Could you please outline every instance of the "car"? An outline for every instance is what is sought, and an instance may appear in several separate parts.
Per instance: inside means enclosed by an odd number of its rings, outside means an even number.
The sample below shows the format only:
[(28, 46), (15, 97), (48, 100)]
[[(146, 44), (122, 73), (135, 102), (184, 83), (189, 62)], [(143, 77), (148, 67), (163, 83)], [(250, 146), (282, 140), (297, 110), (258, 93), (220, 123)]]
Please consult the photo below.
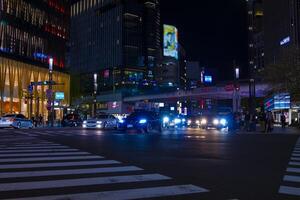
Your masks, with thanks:
[(229, 123), (227, 118), (226, 116), (210, 114), (211, 115), (205, 115), (193, 116), (188, 119), (187, 122), (188, 127), (193, 128), (211, 129), (209, 128), (219, 129), (228, 128)]
[(212, 128), (220, 130), (228, 127), (228, 119), (227, 121), (226, 117), (218, 115), (203, 115), (199, 120), (199, 126), (203, 129), (208, 129)]
[(119, 120), (112, 115), (108, 114), (100, 114), (93, 118), (83, 121), (83, 126), (81, 127), (89, 129), (87, 128), (105, 129), (117, 129), (118, 127), (118, 122)]
[(166, 128), (181, 128), (186, 127), (186, 120), (185, 116), (179, 115), (163, 115), (162, 122), (163, 120), (163, 127)]
[(124, 130), (136, 130), (140, 131), (144, 133), (150, 133), (155, 131), (160, 133), (162, 130), (162, 121), (160, 116), (158, 113), (150, 111), (136, 111), (131, 114), (125, 119), (120, 122), (120, 124), (119, 129)]
[(77, 114), (67, 114), (67, 115), (63, 117), (62, 124), (63, 127), (80, 127), (82, 125), (82, 121), (81, 117)]
[(18, 129), (23, 128), (33, 128), (33, 122), (25, 117), (24, 115), (20, 114), (7, 114), (9, 115), (5, 115), (0, 118), (0, 128), (14, 128)]

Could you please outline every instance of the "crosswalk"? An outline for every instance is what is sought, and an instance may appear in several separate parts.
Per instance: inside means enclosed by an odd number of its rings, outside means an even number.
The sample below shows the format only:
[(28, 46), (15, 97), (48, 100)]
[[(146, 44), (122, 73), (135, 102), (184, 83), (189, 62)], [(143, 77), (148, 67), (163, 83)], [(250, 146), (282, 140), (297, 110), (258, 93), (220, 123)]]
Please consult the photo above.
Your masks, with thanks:
[(279, 194), (283, 195), (287, 195), (296, 197), (300, 199), (300, 138), (299, 138), (296, 144), (289, 162), (288, 167), (286, 170), (286, 174), (283, 179), (283, 185), (280, 186), (279, 190)]
[(50, 200), (65, 199), (80, 200), (84, 199), (89, 200), (120, 200), (154, 198), (159, 198), (178, 197), (184, 200), (186, 195), (194, 195), (199, 196), (207, 194), (209, 191), (204, 188), (190, 184), (178, 184), (173, 178), (157, 173), (150, 172), (146, 170), (136, 166), (127, 165), (119, 161), (106, 159), (102, 156), (96, 155), (66, 146), (50, 142), (26, 135), (15, 134), (2, 134), (0, 137), (0, 199), (41, 200)]

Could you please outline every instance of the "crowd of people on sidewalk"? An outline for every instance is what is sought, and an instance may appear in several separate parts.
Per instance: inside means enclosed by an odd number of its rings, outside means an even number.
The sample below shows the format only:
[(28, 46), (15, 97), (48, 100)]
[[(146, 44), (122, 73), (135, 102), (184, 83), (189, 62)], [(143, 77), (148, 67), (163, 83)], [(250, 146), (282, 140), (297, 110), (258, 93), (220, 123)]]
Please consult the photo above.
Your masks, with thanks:
[[(270, 133), (272, 132), (274, 128), (275, 120), (272, 112), (270, 111), (266, 111), (268, 112), (261, 112), (257, 114), (250, 114), (249, 112), (241, 113), (235, 113), (233, 116), (233, 121), (231, 129), (235, 131), (236, 130), (250, 132), (255, 132), (257, 128), (256, 125), (259, 124), (260, 130), (261, 132), (266, 133)], [(287, 125), (285, 113), (281, 113), (280, 119), (281, 125), (282, 128), (286, 128)]]

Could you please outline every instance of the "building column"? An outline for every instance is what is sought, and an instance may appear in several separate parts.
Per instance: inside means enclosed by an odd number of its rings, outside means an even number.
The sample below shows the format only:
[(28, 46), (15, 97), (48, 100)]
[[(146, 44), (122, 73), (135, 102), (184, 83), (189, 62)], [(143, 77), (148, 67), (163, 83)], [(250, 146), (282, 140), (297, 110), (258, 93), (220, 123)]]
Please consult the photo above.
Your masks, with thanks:
[(5, 61), (6, 63), (6, 59), (5, 59), (1, 57), (0, 56), (1, 61), (0, 59), (0, 115), (2, 115), (4, 111), (3, 108), (4, 101), (3, 96), (4, 98), (4, 93), (6, 77), (7, 67)]
[(9, 76), (8, 74), (9, 80), (9, 88), (10, 104), (10, 110), (9, 108), (10, 113), (13, 113), (13, 104), (14, 90), (14, 86), (16, 74), (15, 68), (14, 64), (16, 63), (10, 60), (8, 62), (8, 72)]
[(22, 113), (22, 106), (23, 90), (23, 78), (25, 73), (23, 64), (22, 64), (18, 62), (17, 63), (17, 74), (18, 90), (18, 96), (19, 102), (18, 109), (19, 107), (19, 112)]

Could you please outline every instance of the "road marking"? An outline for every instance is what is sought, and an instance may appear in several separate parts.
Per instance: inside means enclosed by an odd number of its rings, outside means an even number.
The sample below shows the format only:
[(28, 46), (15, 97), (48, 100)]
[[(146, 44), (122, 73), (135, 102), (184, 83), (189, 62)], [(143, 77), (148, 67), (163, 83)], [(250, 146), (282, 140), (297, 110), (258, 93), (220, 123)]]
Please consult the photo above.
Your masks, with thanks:
[(90, 156), (75, 156), (57, 157), (43, 157), (21, 158), (15, 158), (1, 159), (0, 161), (0, 165), (1, 163), (14, 162), (18, 162), (41, 161), (55, 161), (72, 160), (90, 159), (100, 159), (104, 158), (101, 156), (97, 156), (94, 155)]
[(6, 183), (1, 183), (0, 186), (0, 191), (5, 192), (9, 191), (24, 190), (45, 189), (65, 187), (85, 186), (94, 185), (112, 184), (125, 183), (129, 183), (140, 182), (153, 181), (170, 180), (171, 178), (163, 175), (157, 174), (145, 174), (143, 175), (134, 175), (116, 176), (102, 177), (88, 178), (70, 179), (58, 180), (42, 181), (28, 182)]
[(300, 196), (300, 188), (292, 187), (285, 186), (281, 186), (279, 190), (279, 193), (284, 194), (299, 196)]
[(287, 168), (287, 172), (291, 172), (300, 173), (300, 168)]
[(296, 182), (300, 182), (300, 176), (293, 176), (287, 175), (285, 176), (284, 177), (284, 181)]
[(42, 152), (67, 152), (80, 151), (77, 149), (67, 149), (63, 148), (65, 149), (49, 149), (33, 150), (13, 150), (1, 151), (0, 149), (0, 155), (6, 153), (27, 153)]
[(71, 194), (51, 196), (25, 198), (15, 199), (18, 200), (54, 200), (63, 199), (82, 200), (86, 199), (101, 200), (121, 200), (136, 199), (151, 198), (164, 197), (181, 195), (194, 194), (200, 193), (209, 192), (209, 191), (203, 188), (193, 185), (174, 185), (172, 186), (167, 186), (155, 187), (145, 188), (131, 189), (123, 190), (109, 191), (89, 193)]
[(69, 166), (85, 166), (100, 165), (119, 164), (121, 164), (121, 162), (113, 160), (102, 160), (100, 161), (85, 161), (69, 162), (65, 162), (49, 163), (45, 163), (27, 164), (14, 164), (0, 165), (0, 169), (18, 169), (32, 168), (51, 167), (64, 167)]
[(300, 161), (300, 158), (294, 157), (292, 157), (291, 160), (296, 161)]
[(7, 157), (21, 157), (38, 156), (62, 156), (79, 155), (91, 155), (90, 153), (86, 152), (51, 152), (49, 153), (29, 153), (25, 154), (27, 153), (21, 154), (0, 154), (0, 158)]
[(0, 153), (3, 152), (5, 152), (5, 150), (24, 150), (39, 149), (66, 149), (71, 147), (63, 146), (52, 147), (50, 146), (46, 146), (44, 147), (22, 147), (18, 148), (12, 147), (1, 149), (0, 148)]
[(300, 166), (300, 162), (289, 162), (289, 166), (290, 165)]
[(34, 142), (30, 141), (32, 142), (21, 143), (7, 144), (7, 143), (4, 145), (0, 145), (2, 146), (6, 146), (11, 145), (18, 146), (33, 145), (59, 145), (51, 142), (46, 142), (38, 141)]
[(32, 171), (26, 172), (28, 171), (20, 172), (16, 172), (0, 173), (0, 178), (20, 178), (35, 177), (48, 176), (67, 175), (71, 175), (76, 174), (78, 175), (83, 174), (87, 174), (106, 173), (127, 172), (136, 171), (142, 171), (143, 169), (133, 166), (126, 166), (122, 167), (109, 167), (99, 168), (81, 169), (61, 170), (40, 171)]
[(6, 146), (0, 146), (1, 149), (0, 150), (3, 149), (16, 147), (20, 148), (25, 147), (47, 147), (45, 146), (51, 147), (55, 147), (62, 146), (64, 145), (56, 144), (48, 144), (50, 143), (44, 144), (37, 143), (33, 144), (24, 144), (10, 145), (10, 144)]

